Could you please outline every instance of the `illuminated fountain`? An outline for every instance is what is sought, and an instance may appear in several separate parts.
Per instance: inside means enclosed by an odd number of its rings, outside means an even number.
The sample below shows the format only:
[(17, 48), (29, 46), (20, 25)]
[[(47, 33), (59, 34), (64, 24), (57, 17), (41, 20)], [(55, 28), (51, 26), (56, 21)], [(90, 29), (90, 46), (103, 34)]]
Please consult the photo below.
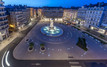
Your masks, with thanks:
[(41, 32), (44, 34), (48, 36), (55, 36), (53, 37), (59, 36), (63, 34), (63, 30), (59, 27), (58, 26), (54, 26), (54, 23), (52, 19), (49, 26), (45, 26), (41, 28)]

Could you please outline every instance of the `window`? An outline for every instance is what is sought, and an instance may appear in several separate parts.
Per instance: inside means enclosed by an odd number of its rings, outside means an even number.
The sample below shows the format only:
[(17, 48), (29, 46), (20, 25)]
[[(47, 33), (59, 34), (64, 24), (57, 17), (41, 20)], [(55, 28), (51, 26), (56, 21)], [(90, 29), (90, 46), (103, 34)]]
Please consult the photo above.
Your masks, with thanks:
[(98, 25), (96, 22), (96, 27)]
[(100, 14), (102, 14), (102, 11), (100, 11)]

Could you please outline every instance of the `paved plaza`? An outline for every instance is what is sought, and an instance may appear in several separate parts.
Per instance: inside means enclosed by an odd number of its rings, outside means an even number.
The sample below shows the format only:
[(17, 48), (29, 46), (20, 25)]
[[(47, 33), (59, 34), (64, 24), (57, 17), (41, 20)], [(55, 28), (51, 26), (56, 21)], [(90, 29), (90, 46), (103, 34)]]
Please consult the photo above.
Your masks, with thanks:
[[(103, 59), (107, 59), (107, 50), (105, 46), (97, 40), (90, 36), (86, 34), (84, 34), (80, 31), (76, 29), (71, 26), (68, 26), (63, 24), (55, 23), (56, 26), (58, 26), (63, 29), (63, 35), (56, 37), (50, 37), (45, 35), (41, 33), (40, 29), (44, 26), (49, 25), (49, 23), (45, 23), (41, 22), (37, 24), (28, 34), (17, 46), (14, 50), (13, 52), (13, 56), (17, 59), (22, 60), (66, 60), (73, 59), (77, 60), (98, 59), (98, 60)], [(88, 51), (85, 51), (77, 46), (76, 47), (77, 40), (78, 42), (78, 37), (81, 37), (83, 35), (85, 36), (88, 47)], [(26, 39), (32, 39), (35, 44), (35, 48), (33, 52), (28, 52), (28, 42), (27, 44)], [(46, 50), (43, 54), (40, 50), (40, 44), (43, 43), (44, 43), (46, 48)]]

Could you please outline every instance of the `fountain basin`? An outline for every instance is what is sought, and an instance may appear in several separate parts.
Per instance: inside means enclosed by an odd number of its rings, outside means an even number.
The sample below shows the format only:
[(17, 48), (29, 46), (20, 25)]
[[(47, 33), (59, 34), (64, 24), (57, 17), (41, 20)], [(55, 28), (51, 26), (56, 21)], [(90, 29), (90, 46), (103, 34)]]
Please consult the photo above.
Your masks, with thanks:
[(54, 28), (50, 28), (50, 26), (45, 26), (41, 28), (41, 32), (46, 35), (48, 36), (52, 36), (55, 37), (59, 36), (63, 34), (63, 31), (60, 27), (54, 26)]

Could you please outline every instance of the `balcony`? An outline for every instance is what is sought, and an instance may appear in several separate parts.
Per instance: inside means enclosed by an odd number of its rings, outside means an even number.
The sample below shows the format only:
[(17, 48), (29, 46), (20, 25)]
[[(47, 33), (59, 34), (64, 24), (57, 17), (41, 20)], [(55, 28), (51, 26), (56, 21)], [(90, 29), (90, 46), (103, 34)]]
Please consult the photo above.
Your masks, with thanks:
[(0, 4), (3, 4), (5, 2), (1, 1), (0, 0)]
[(7, 22), (9, 20), (5, 19), (4, 20), (0, 20), (0, 22)]
[(5, 6), (0, 4), (0, 8), (5, 8)]
[(9, 24), (7, 23), (2, 23), (4, 24), (0, 24), (0, 26), (4, 26)]
[(1, 32), (9, 28), (9, 26), (5, 26), (7, 27), (3, 27), (0, 29), (0, 33)]
[(0, 13), (5, 13), (7, 11), (3, 10), (0, 10)]
[(7, 17), (7, 15), (0, 15), (0, 19), (1, 18)]

